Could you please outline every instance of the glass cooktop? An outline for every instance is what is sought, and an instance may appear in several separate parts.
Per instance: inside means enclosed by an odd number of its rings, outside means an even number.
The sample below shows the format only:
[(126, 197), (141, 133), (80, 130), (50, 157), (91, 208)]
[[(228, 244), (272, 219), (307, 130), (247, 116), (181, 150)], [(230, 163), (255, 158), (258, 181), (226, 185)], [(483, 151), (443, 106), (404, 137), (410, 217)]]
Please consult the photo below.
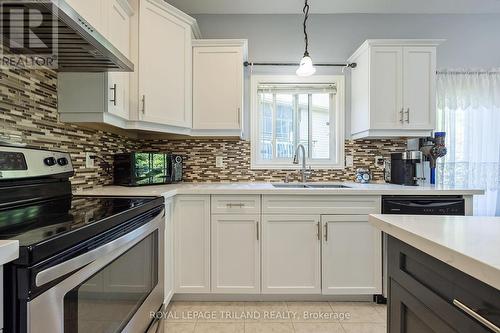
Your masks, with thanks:
[[(10, 239), (19, 240), (21, 252), (26, 248), (31, 251), (38, 245), (51, 243), (53, 247), (64, 245), (68, 247), (79, 241), (95, 236), (99, 232), (105, 231), (136, 216), (144, 211), (146, 206), (150, 207), (152, 203), (159, 200), (153, 197), (138, 198), (116, 197), (95, 197), (68, 196), (39, 202), (0, 209), (0, 239)], [(68, 239), (62, 242), (65, 237)]]

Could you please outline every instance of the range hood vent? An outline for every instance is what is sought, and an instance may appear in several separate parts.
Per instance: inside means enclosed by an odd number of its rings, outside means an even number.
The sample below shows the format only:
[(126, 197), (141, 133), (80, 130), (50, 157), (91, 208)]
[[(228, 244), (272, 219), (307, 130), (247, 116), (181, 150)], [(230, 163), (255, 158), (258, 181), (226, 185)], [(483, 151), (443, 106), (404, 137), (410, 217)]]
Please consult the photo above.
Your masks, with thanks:
[[(15, 54), (12, 48), (12, 36), (20, 32), (12, 29), (23, 29), (24, 39), (36, 44), (41, 41), (45, 45), (53, 48), (57, 63), (55, 70), (61, 72), (134, 72), (134, 64), (116, 48), (69, 5), (63, 0), (20, 1), (0, 0), (0, 17), (3, 22), (1, 27), (3, 44)], [(18, 20), (11, 15), (12, 11), (20, 13), (25, 12), (37, 13), (38, 17), (43, 17), (42, 23), (32, 28), (28, 28), (35, 33), (26, 33), (26, 15), (20, 15)], [(5, 15), (9, 15), (7, 20)]]

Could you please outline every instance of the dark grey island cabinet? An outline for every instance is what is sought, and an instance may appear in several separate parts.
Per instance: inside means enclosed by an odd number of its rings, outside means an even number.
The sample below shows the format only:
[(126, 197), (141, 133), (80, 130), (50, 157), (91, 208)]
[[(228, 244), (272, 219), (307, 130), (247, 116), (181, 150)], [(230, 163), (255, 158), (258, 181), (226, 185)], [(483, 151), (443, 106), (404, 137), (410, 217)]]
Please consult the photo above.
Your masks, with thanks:
[(389, 235), (388, 244), (388, 268), (389, 282), (388, 333), (446, 333), (450, 332), (469, 333), (495, 332), (500, 333), (500, 291), (403, 242)]

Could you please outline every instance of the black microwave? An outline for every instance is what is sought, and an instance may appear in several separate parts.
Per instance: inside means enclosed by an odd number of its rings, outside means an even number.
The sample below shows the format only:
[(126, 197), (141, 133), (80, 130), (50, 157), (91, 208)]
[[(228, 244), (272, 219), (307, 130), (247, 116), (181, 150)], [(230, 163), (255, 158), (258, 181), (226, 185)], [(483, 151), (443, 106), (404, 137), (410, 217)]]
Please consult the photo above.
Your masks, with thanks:
[(114, 156), (114, 184), (122, 186), (139, 186), (165, 184), (175, 183), (182, 181), (182, 175), (183, 159), (180, 155), (176, 155), (169, 153), (147, 152), (133, 152), (129, 153), (118, 154)]

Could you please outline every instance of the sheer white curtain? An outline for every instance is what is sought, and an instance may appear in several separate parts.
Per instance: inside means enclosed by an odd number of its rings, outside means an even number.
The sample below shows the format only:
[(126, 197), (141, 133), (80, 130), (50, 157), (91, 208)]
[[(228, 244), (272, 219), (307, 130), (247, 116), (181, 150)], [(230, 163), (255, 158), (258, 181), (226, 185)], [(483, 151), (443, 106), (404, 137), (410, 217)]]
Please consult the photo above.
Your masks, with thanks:
[(475, 215), (500, 216), (500, 71), (448, 71), (438, 73), (437, 90), (438, 119), (437, 126), (439, 131), (446, 131), (447, 137), (448, 155), (439, 161), (437, 173), (437, 182), (444, 185), (455, 185), (486, 189), (486, 195), (477, 197), (474, 203)]

